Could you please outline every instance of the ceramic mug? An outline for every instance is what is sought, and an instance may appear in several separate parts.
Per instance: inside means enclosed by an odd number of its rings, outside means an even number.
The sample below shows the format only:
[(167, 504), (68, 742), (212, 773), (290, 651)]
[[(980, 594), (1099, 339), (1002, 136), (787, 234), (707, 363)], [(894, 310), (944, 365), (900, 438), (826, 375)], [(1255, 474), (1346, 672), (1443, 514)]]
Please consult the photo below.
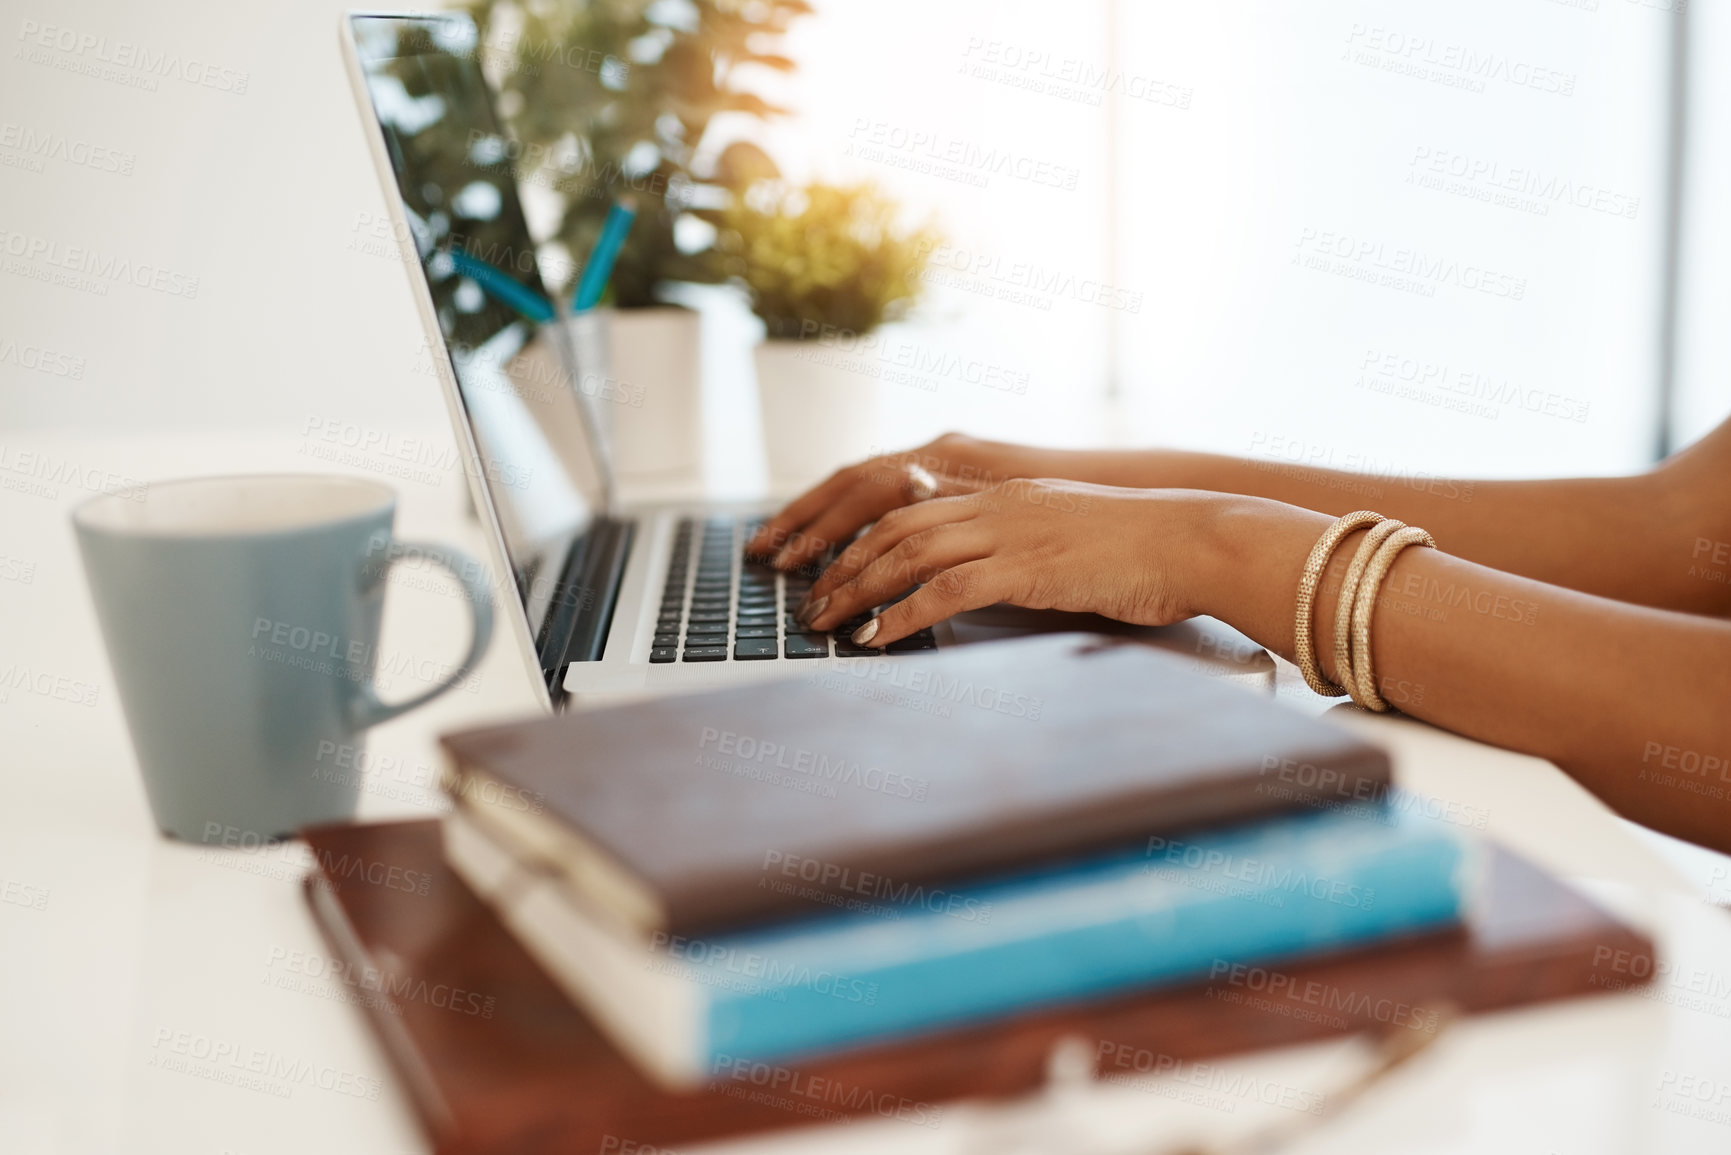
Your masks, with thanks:
[[(85, 501), (72, 514), (84, 568), (154, 818), (165, 834), (193, 842), (272, 840), (309, 825), (352, 818), (359, 799), (360, 744), (366, 729), (422, 705), (465, 679), (488, 646), (493, 610), (482, 567), (456, 549), (393, 540), (395, 493), (369, 480), (331, 475), (261, 475), (201, 478), (158, 483)], [(471, 641), (463, 660), (422, 691), (390, 704), (379, 698), (374, 682), (387, 569), (405, 557), (423, 558), (448, 568), (464, 589), (474, 619)]]

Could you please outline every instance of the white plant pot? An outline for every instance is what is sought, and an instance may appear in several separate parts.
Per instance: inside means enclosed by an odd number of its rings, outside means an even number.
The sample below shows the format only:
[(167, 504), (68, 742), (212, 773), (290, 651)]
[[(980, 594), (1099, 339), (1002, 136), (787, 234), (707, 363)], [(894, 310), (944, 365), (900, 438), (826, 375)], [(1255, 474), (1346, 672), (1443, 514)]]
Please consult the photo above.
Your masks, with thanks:
[(809, 487), (843, 465), (865, 458), (875, 448), (879, 389), (873, 358), (818, 341), (768, 340), (756, 347), (755, 360), (770, 490), (783, 496)]
[(586, 396), (609, 445), (616, 477), (623, 483), (694, 486), (703, 482), (701, 318), (697, 311), (670, 306), (626, 310), (602, 309), (574, 320), (574, 338), (581, 367), (580, 391)]

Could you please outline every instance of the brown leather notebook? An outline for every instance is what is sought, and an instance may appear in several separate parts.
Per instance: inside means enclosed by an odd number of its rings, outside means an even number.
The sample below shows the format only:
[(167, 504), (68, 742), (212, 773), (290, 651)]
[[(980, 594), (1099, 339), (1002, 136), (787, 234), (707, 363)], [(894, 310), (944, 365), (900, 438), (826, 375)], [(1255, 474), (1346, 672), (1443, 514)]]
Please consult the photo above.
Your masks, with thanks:
[(1083, 634), (1059, 634), (959, 647), (930, 656), (868, 656), (779, 681), (446, 735), (447, 788), (524, 856), (559, 874), (594, 906), (641, 932), (705, 933), (812, 910), (813, 892), (841, 903), (892, 891), (1279, 810), (1380, 799), (1391, 779), (1386, 754), (1343, 729), (1279, 706), (1265, 696), (1197, 674), (1190, 662), (1145, 646)]
[[(680, 1095), (658, 1089), (613, 1050), (443, 861), (437, 821), (315, 828), (304, 835), (322, 869), (307, 878), (307, 895), (322, 934), (339, 960), (439, 1154), (632, 1151), (871, 1115), (933, 1127), (954, 1099), (1018, 1095), (1042, 1084), (1054, 1046), (1079, 1038), (1095, 1061), (1096, 1076), (1136, 1078), (1195, 1059), (1355, 1032), (1423, 1029), (1443, 1002), (1472, 1012), (1629, 987), (1629, 957), (1651, 958), (1652, 944), (1574, 891), (1505, 850), (1492, 853), (1482, 899), (1462, 930), (1292, 965), (1221, 972), (1199, 984), (1038, 1013), (788, 1068), (741, 1064), (720, 1070), (708, 1090)], [(426, 884), (403, 890), (405, 871)]]

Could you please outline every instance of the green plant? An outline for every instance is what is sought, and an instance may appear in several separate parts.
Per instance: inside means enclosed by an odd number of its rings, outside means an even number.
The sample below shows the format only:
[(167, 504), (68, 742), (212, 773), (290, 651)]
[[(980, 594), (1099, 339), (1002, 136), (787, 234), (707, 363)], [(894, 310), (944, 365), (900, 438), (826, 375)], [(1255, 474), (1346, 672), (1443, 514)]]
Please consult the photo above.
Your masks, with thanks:
[(770, 338), (810, 338), (842, 331), (863, 334), (905, 314), (919, 299), (929, 259), (942, 238), (932, 226), (903, 227), (898, 224), (899, 208), (883, 191), (869, 183), (835, 186), (820, 184), (788, 190), (771, 181), (713, 215), (719, 229), (712, 261), (746, 290), (753, 311), (764, 321)]
[(759, 147), (741, 138), (722, 146), (714, 119), (722, 113), (745, 114), (725, 119), (732, 132), (785, 112), (744, 87), (753, 66), (789, 73), (794, 62), (775, 49), (791, 21), (812, 10), (806, 0), (468, 0), (464, 8), (480, 27), (484, 62), (500, 93), (499, 110), (515, 140), (520, 180), (557, 192), (562, 204), (553, 236), (573, 256), (572, 271), (592, 249), (612, 199), (624, 193), (636, 198), (637, 217), (610, 279), (613, 304), (627, 308), (655, 305), (669, 281), (715, 282), (719, 276), (705, 253), (702, 215), (730, 203), (735, 191), (776, 175), (776, 166)]

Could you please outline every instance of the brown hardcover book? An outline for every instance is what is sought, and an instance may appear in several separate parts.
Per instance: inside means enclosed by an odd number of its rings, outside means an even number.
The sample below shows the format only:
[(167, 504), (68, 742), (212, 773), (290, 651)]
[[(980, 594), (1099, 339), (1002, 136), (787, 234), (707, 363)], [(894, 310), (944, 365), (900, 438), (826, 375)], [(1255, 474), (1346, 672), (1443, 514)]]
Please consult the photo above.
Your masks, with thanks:
[[(953, 1099), (1015, 1096), (1042, 1085), (1056, 1045), (1079, 1039), (1094, 1059), (1096, 1077), (1138, 1077), (1173, 1064), (1355, 1032), (1423, 1030), (1443, 1004), (1469, 1013), (1627, 988), (1630, 957), (1652, 958), (1652, 944), (1580, 895), (1513, 854), (1493, 848), (1479, 901), (1463, 929), (1305, 962), (1221, 973), (1196, 984), (1050, 1010), (785, 1068), (743, 1064), (721, 1068), (708, 1088), (687, 1094), (661, 1090), (616, 1052), (443, 861), (439, 823), (425, 820), (375, 825), (322, 827), (305, 833), (319, 867), (306, 880), (309, 903), (326, 942), (367, 997), (358, 999), (440, 1155), (621, 1151), (662, 1147), (854, 1117), (893, 1118), (918, 1126), (936, 1125)], [(345, 869), (354, 862), (400, 867), (427, 881), (425, 888), (401, 889), (400, 872)]]
[(558, 873), (596, 908), (642, 932), (707, 933), (810, 909), (811, 898), (774, 885), (791, 861), (800, 863), (799, 884), (846, 902), (865, 875), (895, 886), (915, 886), (1144, 839), (1152, 834), (1290, 809), (1380, 799), (1390, 783), (1387, 755), (1344, 730), (1277, 705), (1264, 696), (1200, 675), (1181, 658), (1132, 643), (1070, 633), (960, 647), (927, 657), (869, 657), (776, 682), (541, 719), (446, 736), (447, 789), (527, 857)]

